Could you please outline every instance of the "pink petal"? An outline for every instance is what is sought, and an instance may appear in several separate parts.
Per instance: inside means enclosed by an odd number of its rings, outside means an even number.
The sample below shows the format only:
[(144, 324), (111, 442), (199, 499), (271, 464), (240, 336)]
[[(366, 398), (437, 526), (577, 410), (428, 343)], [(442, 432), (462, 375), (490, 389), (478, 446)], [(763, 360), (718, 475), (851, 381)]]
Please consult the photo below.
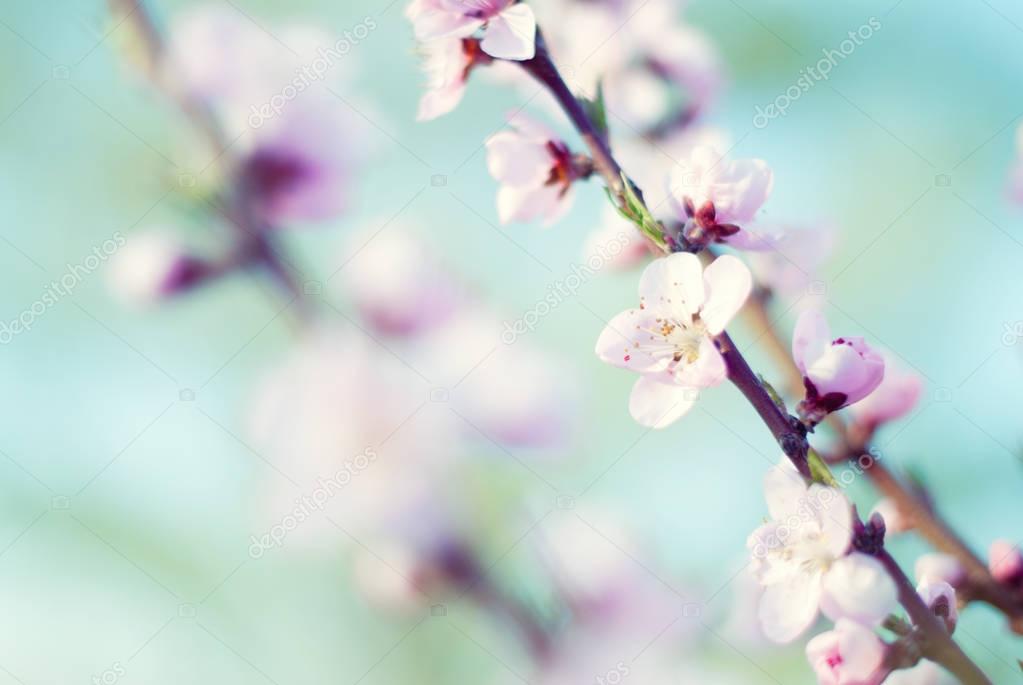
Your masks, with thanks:
[(434, 9), (426, 9), (416, 16), (414, 22), (414, 31), (417, 39), (421, 41), (429, 41), (441, 38), (452, 37), (469, 37), (484, 24), (483, 20), (459, 13)]
[(814, 483), (810, 486), (806, 497), (812, 504), (812, 509), (819, 512), (819, 519), (823, 536), (827, 546), (827, 551), (835, 558), (843, 556), (850, 546), (853, 532), (852, 507), (847, 498), (837, 489)]
[(824, 614), (833, 620), (847, 618), (868, 626), (877, 626), (898, 607), (897, 590), (894, 582), (881, 563), (872, 557), (861, 553), (853, 553), (834, 562), (824, 577), (821, 607)]
[(652, 262), (645, 270), (640, 278), (639, 291), (641, 302), (652, 310), (669, 313), (685, 323), (689, 322), (705, 301), (705, 294), (702, 264), (696, 256), (688, 253), (675, 253)]
[(497, 16), (489, 20), (481, 46), (484, 52), (498, 59), (517, 60), (531, 60), (535, 54), (536, 21), (531, 7), (523, 2), (508, 7)]
[(885, 646), (873, 631), (851, 621), (841, 620), (836, 623), (836, 630), (839, 635), (839, 648), (843, 661), (843, 674), (846, 678), (845, 682), (854, 683), (866, 683), (877, 682), (878, 675), (885, 653)]
[(463, 98), (465, 91), (465, 83), (457, 83), (443, 88), (426, 91), (421, 97), (417, 113), (417, 121), (423, 121), (431, 120), (453, 111)]
[(646, 427), (658, 429), (665, 428), (686, 414), (695, 404), (698, 394), (697, 390), (670, 383), (663, 383), (650, 376), (643, 376), (634, 384), (629, 403), (630, 413), (637, 422)]
[(544, 184), (549, 177), (554, 161), (545, 144), (526, 138), (514, 131), (502, 131), (490, 137), (486, 142), (488, 171), (497, 181), (515, 186), (527, 186), (534, 187)]
[(616, 315), (601, 332), (596, 345), (596, 354), (603, 361), (612, 365), (641, 373), (653, 373), (663, 371), (667, 368), (671, 359), (670, 353), (660, 357), (654, 357), (645, 351), (650, 336), (649, 329), (658, 327), (653, 314), (634, 308)]
[(712, 336), (722, 332), (727, 325), (745, 303), (752, 289), (752, 274), (742, 261), (732, 255), (725, 255), (718, 258), (705, 269), (703, 276), (706, 287), (706, 300), (700, 311), (701, 320), (707, 325), (708, 331)]
[(806, 501), (807, 486), (788, 458), (784, 456), (779, 464), (769, 469), (764, 479), (764, 488), (765, 498), (771, 518), (776, 521), (783, 521), (790, 516), (796, 514)]
[(805, 375), (807, 365), (813, 362), (822, 355), (831, 341), (831, 333), (824, 315), (817, 309), (808, 309), (801, 314), (797, 321), (793, 335), (792, 346), (793, 359), (801, 372)]
[(700, 344), (699, 354), (695, 362), (683, 366), (675, 373), (675, 379), (679, 384), (690, 387), (701, 388), (711, 387), (719, 384), (724, 381), (727, 376), (727, 369), (723, 358), (710, 338), (705, 336)]

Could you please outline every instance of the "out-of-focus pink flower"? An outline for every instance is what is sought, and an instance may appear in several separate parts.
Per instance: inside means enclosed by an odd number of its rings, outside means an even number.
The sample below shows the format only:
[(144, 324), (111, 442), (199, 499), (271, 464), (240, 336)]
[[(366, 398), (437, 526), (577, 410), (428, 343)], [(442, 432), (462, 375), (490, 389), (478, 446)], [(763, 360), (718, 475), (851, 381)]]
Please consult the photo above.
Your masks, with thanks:
[(612, 271), (619, 271), (631, 268), (652, 258), (653, 250), (648, 240), (643, 236), (632, 222), (621, 216), (615, 208), (608, 206), (604, 210), (603, 216), (598, 228), (591, 232), (585, 242), (582, 254), (583, 264), (592, 269), (594, 264), (600, 269), (608, 269)]
[(755, 222), (751, 227), (743, 229), (736, 237), (745, 232), (753, 237), (752, 244), (740, 248), (750, 251), (745, 256), (758, 284), (781, 298), (801, 298), (808, 293), (813, 294), (818, 273), (834, 250), (837, 232), (835, 224), (822, 222), (810, 228), (781, 225), (768, 226)]
[(906, 415), (916, 406), (922, 392), (923, 382), (918, 374), (895, 363), (894, 357), (889, 354), (883, 354), (884, 366), (884, 378), (877, 388), (862, 400), (850, 406), (849, 410), (858, 424), (872, 428), (886, 422), (893, 421)]
[(241, 181), (244, 191), (265, 220), (274, 223), (293, 221), (318, 221), (334, 218), (348, 206), (354, 154), (352, 144), (344, 138), (346, 118), (337, 110), (324, 106), (305, 106), (295, 103), (255, 133), (250, 149), (242, 162)]
[(437, 253), (409, 227), (392, 223), (384, 230), (373, 230), (355, 233), (347, 242), (348, 259), (340, 273), (342, 281), (341, 295), (350, 298), (373, 329), (388, 335), (414, 335), (444, 325), (464, 301), (459, 286)]
[(639, 283), (640, 307), (616, 315), (601, 334), (596, 345), (596, 355), (607, 363), (642, 374), (632, 389), (630, 411), (634, 419), (646, 427), (664, 428), (686, 414), (695, 404), (700, 389), (720, 384), (727, 376), (724, 360), (714, 345), (713, 337), (721, 333), (746, 300), (752, 287), (752, 276), (741, 260), (729, 255), (721, 256), (704, 270), (698, 257), (687, 253), (676, 253), (655, 261), (646, 268)]
[(420, 100), (417, 117), (420, 121), (431, 120), (448, 113), (455, 109), (463, 97), (470, 72), (476, 65), (488, 62), (492, 59), (480, 50), (479, 41), (463, 38), (444, 38), (421, 45), (424, 55), (423, 67), (428, 79), (426, 89)]
[(111, 257), (108, 274), (108, 283), (114, 293), (129, 303), (137, 305), (148, 305), (188, 289), (200, 281), (207, 272), (206, 264), (194, 255), (176, 238), (169, 232), (154, 230), (130, 236), (125, 244)]
[(958, 585), (964, 580), (966, 575), (965, 570), (959, 561), (954, 556), (938, 553), (932, 553), (919, 556), (914, 568), (914, 573), (918, 583), (930, 581), (945, 581), (954, 587)]
[(879, 514), (884, 521), (887, 534), (896, 534), (905, 532), (911, 528), (910, 522), (902, 514), (895, 501), (889, 498), (883, 498), (877, 503), (872, 511), (872, 514)]
[(814, 483), (808, 486), (787, 460), (768, 471), (765, 477), (764, 491), (771, 520), (754, 531), (747, 541), (756, 577), (764, 589), (759, 606), (760, 624), (765, 636), (774, 642), (786, 643), (795, 639), (809, 627), (818, 615), (826, 575), (849, 548), (852, 536), (852, 511), (850, 503), (840, 491)]
[(807, 657), (816, 674), (819, 685), (878, 685), (884, 678), (883, 662), (887, 647), (872, 630), (854, 622), (842, 619), (837, 622), (834, 629), (816, 636), (808, 642), (806, 649)]
[(499, 132), (486, 141), (488, 170), (500, 184), (497, 197), (497, 208), (501, 223), (524, 222), (542, 218), (546, 226), (552, 224), (570, 208), (573, 196), (572, 183), (580, 177), (575, 167), (572, 154), (565, 143), (546, 127), (522, 115), (517, 115), (511, 122), (512, 129)]
[(954, 632), (958, 617), (958, 610), (955, 590), (949, 583), (939, 580), (926, 579), (917, 586), (917, 592), (929, 608), (937, 615), (944, 620), (949, 633)]
[(686, 219), (696, 216), (709, 216), (718, 224), (743, 224), (752, 221), (770, 194), (773, 186), (773, 172), (762, 159), (751, 159), (728, 161), (715, 149), (708, 147), (697, 147), (692, 152), (688, 160), (673, 169), (669, 182), (671, 196), (679, 218)]
[(885, 685), (958, 685), (959, 681), (932, 661), (923, 660), (916, 666), (910, 669), (894, 671), (884, 682)]
[(898, 607), (897, 589), (894, 582), (881, 563), (872, 557), (861, 553), (853, 553), (834, 562), (824, 578), (821, 605), (822, 612), (833, 620), (847, 618), (867, 626), (877, 626)]
[(1007, 540), (999, 539), (991, 544), (988, 557), (988, 565), (993, 577), (1000, 582), (1011, 584), (1017, 584), (1023, 581), (1023, 556), (1018, 547)]
[(417, 40), (426, 41), (449, 37), (470, 37), (482, 28), (484, 34), (481, 43), (482, 50), (494, 58), (512, 60), (529, 60), (535, 55), (536, 20), (531, 8), (525, 3), (517, 3), (513, 0), (413, 0), (406, 10), (406, 16), (412, 21)]
[(803, 311), (797, 321), (792, 342), (792, 353), (796, 364), (803, 376), (807, 391), (806, 406), (813, 411), (831, 412), (859, 401), (876, 389), (884, 377), (885, 365), (882, 356), (867, 345), (862, 337), (843, 337), (832, 339), (830, 329), (822, 313), (814, 309)]

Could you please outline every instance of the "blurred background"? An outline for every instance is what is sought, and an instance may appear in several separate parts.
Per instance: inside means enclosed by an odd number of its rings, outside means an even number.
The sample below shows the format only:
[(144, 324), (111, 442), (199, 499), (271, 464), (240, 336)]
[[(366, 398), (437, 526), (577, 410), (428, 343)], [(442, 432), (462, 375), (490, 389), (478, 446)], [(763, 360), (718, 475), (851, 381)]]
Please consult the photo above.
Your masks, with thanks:
[[(514, 321), (530, 311), (583, 260), (582, 244), (605, 219), (606, 199), (599, 183), (581, 184), (571, 211), (556, 226), (499, 225), (483, 142), (524, 104), (582, 149), (561, 120), (523, 85), (477, 71), (458, 110), (433, 122), (414, 121), (424, 79), (401, 1), (234, 1), (219, 6), (287, 52), (286, 27), (307, 25), (336, 40), (359, 25), (374, 24), (330, 74), (333, 102), (353, 123), (347, 134), (361, 155), (350, 176), (348, 209), (330, 220), (284, 228), (279, 245), (326, 333), (312, 345), (296, 333), (291, 303), (258, 271), (233, 274), (153, 308), (128, 307), (110, 287), (104, 242), (160, 227), (208, 247), (225, 235), (197, 205), (207, 166), (187, 119), (127, 63), (130, 23), (97, 0), (5, 4), (0, 10), (0, 263), (5, 272), (0, 321), (16, 320), (72, 268), (97, 253), (105, 264), (82, 271), (71, 293), (34, 311), (31, 329), (0, 338), (3, 432), (0, 436), (0, 682), (277, 683), (536, 682), (514, 615), (475, 592), (409, 591), (405, 545), (433, 538), (424, 511), (469, 537), (490, 585), (552, 626), (565, 622), (554, 596), (560, 581), (598, 587), (624, 576), (656, 607), (627, 638), (593, 638), (603, 653), (592, 670), (547, 682), (811, 683), (800, 642), (782, 649), (761, 644), (742, 605), (746, 537), (765, 515), (760, 482), (778, 454), (767, 431), (730, 386), (706, 392), (698, 410), (667, 430), (648, 432), (629, 417), (626, 400), (634, 377), (600, 363), (591, 350), (607, 318), (634, 304), (638, 270), (606, 271), (587, 279), (513, 346), (495, 344), (501, 327), (456, 329), (419, 345), (374, 330), (356, 298), (362, 279), (387, 278), (428, 254), (483, 321)], [(709, 40), (720, 60), (723, 85), (698, 121), (722, 130), (734, 158), (765, 158), (776, 173), (767, 220), (814, 230), (833, 224), (836, 247), (811, 281), (777, 297), (771, 310), (785, 333), (807, 301), (823, 302), (834, 330), (884, 346), (925, 379), (925, 393), (913, 415), (882, 432), (878, 444), (890, 466), (919, 475), (956, 526), (982, 553), (994, 538), (1023, 538), (1020, 449), (1023, 224), (1006, 191), (1020, 117), (1023, 7), (1008, 0), (808, 2), (695, 0), (677, 11)], [(276, 544), (252, 551), (326, 472), (305, 463), (318, 450), (343, 449), (349, 459), (384, 440), (403, 445), (406, 462), (373, 465)], [(970, 606), (955, 635), (999, 684), (1018, 681), (1019, 646), (988, 607)], [(881, 28), (767, 126), (754, 125), (756, 113), (872, 17)], [(551, 421), (556, 439), (505, 436), (472, 413), (503, 401)], [(734, 335), (766, 378), (781, 378), (758, 330), (740, 323)], [(418, 245), (400, 267), (366, 247), (395, 229)], [(365, 518), (407, 498), (420, 506), (387, 522), (414, 539), (367, 529)], [(176, 0), (148, 3), (164, 29), (198, 4)], [(927, 546), (910, 534), (892, 542), (908, 569)], [(856, 482), (850, 493), (864, 513), (877, 501), (868, 485)], [(521, 367), (507, 355), (526, 346), (542, 364)], [(293, 372), (317, 389), (304, 395), (281, 377)], [(373, 414), (375, 438), (350, 437)], [(656, 651), (663, 675), (641, 675)]]

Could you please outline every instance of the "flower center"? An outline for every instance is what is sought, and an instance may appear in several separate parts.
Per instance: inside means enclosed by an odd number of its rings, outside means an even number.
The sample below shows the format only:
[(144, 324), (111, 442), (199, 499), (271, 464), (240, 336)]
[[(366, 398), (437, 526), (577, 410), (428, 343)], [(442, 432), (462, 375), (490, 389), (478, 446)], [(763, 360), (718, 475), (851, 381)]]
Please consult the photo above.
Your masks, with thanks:
[(697, 320), (686, 323), (673, 319), (665, 318), (657, 318), (653, 327), (649, 328), (650, 336), (650, 344), (660, 355), (671, 356), (674, 362), (694, 363), (699, 357), (700, 346), (703, 339), (707, 335), (706, 327), (701, 321)]

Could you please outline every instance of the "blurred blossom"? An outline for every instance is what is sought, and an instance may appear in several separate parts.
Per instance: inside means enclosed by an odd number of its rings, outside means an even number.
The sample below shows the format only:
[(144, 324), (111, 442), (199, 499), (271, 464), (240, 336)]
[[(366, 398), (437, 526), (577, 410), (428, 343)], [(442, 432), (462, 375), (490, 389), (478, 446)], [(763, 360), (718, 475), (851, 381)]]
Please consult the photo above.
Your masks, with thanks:
[(754, 232), (765, 238), (764, 249), (747, 253), (746, 259), (756, 278), (758, 284), (780, 297), (787, 299), (805, 296), (817, 280), (818, 273), (833, 253), (837, 237), (837, 227), (833, 224), (825, 222), (816, 224), (811, 228), (782, 227), (754, 228)]
[(426, 90), (420, 99), (417, 117), (420, 121), (430, 120), (451, 112), (463, 98), (470, 71), (475, 65), (488, 62), (490, 58), (480, 50), (479, 42), (473, 39), (455, 38), (443, 38), (424, 44), (421, 48), (423, 55), (423, 68), (427, 76)]
[(341, 280), (340, 294), (352, 300), (366, 322), (376, 331), (389, 335), (415, 335), (444, 324), (462, 304), (463, 297), (460, 287), (434, 247), (409, 226), (390, 224), (383, 229), (373, 228), (354, 233), (346, 242), (346, 254), (350, 255), (340, 272)]
[(753, 532), (746, 543), (753, 559), (756, 576), (765, 589), (759, 605), (760, 623), (766, 637), (778, 643), (791, 642), (806, 630), (817, 617), (826, 576), (846, 553), (852, 539), (852, 511), (850, 503), (840, 491), (814, 483), (808, 487), (787, 459), (765, 475), (764, 491), (771, 520)]
[(919, 374), (897, 363), (893, 355), (889, 353), (881, 353), (884, 360), (884, 377), (879, 386), (862, 400), (850, 406), (849, 411), (858, 424), (873, 429), (881, 424), (901, 418), (910, 412), (917, 405), (923, 389), (923, 382)]
[(728, 149), (732, 146), (731, 137), (726, 131), (718, 127), (694, 124), (679, 128), (654, 141), (641, 137), (626, 137), (616, 141), (617, 157), (644, 192), (649, 205), (654, 208), (664, 205), (666, 214), (673, 213), (669, 203), (665, 204), (669, 195), (665, 182), (675, 167), (680, 166), (690, 157), (694, 149), (702, 146), (717, 149)]
[(710, 213), (717, 224), (745, 224), (752, 221), (771, 193), (773, 186), (773, 173), (764, 160), (748, 159), (727, 161), (722, 154), (710, 147), (701, 146), (693, 149), (688, 159), (673, 169), (669, 180), (671, 196), (678, 217), (683, 220), (699, 214)]
[(639, 287), (640, 307), (616, 315), (602, 332), (596, 344), (596, 354), (604, 362), (642, 374), (633, 388), (630, 400), (630, 412), (635, 420), (646, 427), (664, 428), (683, 416), (695, 405), (700, 389), (720, 384), (726, 377), (725, 363), (711, 338), (720, 333), (745, 302), (752, 286), (752, 275), (741, 261), (730, 255), (719, 257), (704, 270), (698, 257), (687, 253), (676, 253), (656, 260), (647, 267), (641, 277)]
[(965, 579), (966, 573), (960, 562), (953, 556), (940, 553), (931, 553), (920, 556), (915, 565), (914, 574), (919, 584), (928, 581), (944, 581), (955, 587)]
[(311, 332), (258, 386), (247, 421), (252, 447), (289, 477), (272, 476), (274, 509), (291, 506), (298, 497), (321, 487), (336, 474), (348, 471), (346, 464), (369, 449), (375, 453), (373, 462), (350, 477), (336, 479), (342, 487), (328, 488), (331, 497), (318, 508), (344, 522), (345, 530), (396, 531), (412, 536), (444, 524), (441, 484), (456, 455), (457, 434), (446, 412), (426, 413), (427, 390), (414, 372), (366, 337), (332, 328)]
[(129, 303), (137, 305), (148, 305), (187, 289), (202, 279), (206, 272), (206, 265), (189, 251), (172, 233), (159, 230), (150, 230), (129, 236), (126, 244), (112, 256), (107, 273), (109, 286), (116, 295)]
[(560, 218), (571, 206), (573, 197), (572, 183), (583, 175), (576, 167), (574, 157), (565, 143), (546, 127), (520, 114), (513, 117), (510, 122), (512, 129), (499, 132), (486, 141), (487, 165), (491, 175), (501, 184), (497, 196), (497, 208), (501, 223), (526, 222), (541, 217), (548, 226)]
[(955, 590), (950, 584), (942, 580), (930, 579), (925, 579), (917, 586), (916, 591), (924, 602), (933, 612), (944, 620), (949, 633), (954, 632), (958, 617), (958, 610)]
[(832, 620), (847, 618), (867, 626), (877, 626), (898, 607), (897, 590), (893, 580), (880, 562), (870, 556), (860, 553), (853, 553), (834, 562), (824, 579), (821, 601), (821, 611)]
[(889, 535), (905, 532), (911, 529), (911, 524), (901, 512), (895, 501), (889, 498), (882, 498), (875, 506), (871, 514), (879, 514), (882, 518), (885, 524), (886, 533)]
[(406, 16), (413, 24), (416, 38), (422, 42), (451, 37), (462, 38), (472, 36), (482, 29), (483, 35), (480, 45), (484, 52), (497, 59), (520, 60), (530, 60), (535, 54), (536, 21), (531, 7), (524, 3), (517, 3), (513, 0), (415, 0), (406, 8)]
[(859, 401), (867, 396), (879, 386), (885, 374), (885, 364), (883, 358), (860, 337), (845, 337), (833, 338), (825, 317), (819, 310), (811, 309), (803, 312), (797, 321), (793, 335), (792, 352), (795, 363), (803, 376), (807, 391), (807, 396), (803, 403), (812, 411), (830, 412)]
[(886, 651), (885, 645), (873, 631), (849, 620), (838, 620), (834, 629), (818, 635), (809, 641), (806, 648), (807, 657), (816, 674), (819, 685), (878, 685), (884, 678), (883, 662)]
[(602, 258), (608, 253), (608, 247), (613, 245), (624, 246), (619, 252), (603, 262), (604, 267), (614, 271), (625, 270), (650, 260), (655, 253), (648, 240), (639, 232), (634, 223), (625, 218), (613, 207), (605, 205), (599, 226), (589, 234), (585, 241), (582, 253), (582, 259), (585, 264), (592, 257), (596, 256)]
[(505, 445), (540, 448), (564, 446), (574, 432), (578, 400), (574, 376), (564, 363), (523, 340), (507, 346), (500, 341), (500, 323), (492, 313), (484, 310), (467, 308), (444, 325), (433, 329), (421, 345), (423, 362), (431, 378), (442, 379), (451, 390), (451, 406), (472, 425), (466, 429), (469, 437), (479, 439), (478, 432)]
[(1019, 584), (1023, 579), (1023, 556), (1018, 547), (1007, 540), (999, 539), (992, 543), (989, 550), (988, 565), (993, 577), (1000, 582), (1010, 584)]
[(398, 545), (387, 545), (382, 547), (374, 544), (375, 553), (359, 548), (355, 552), (353, 576), (356, 586), (370, 603), (386, 611), (407, 615), (412, 615), (422, 610), (429, 599), (414, 583), (420, 559), (409, 548)]

